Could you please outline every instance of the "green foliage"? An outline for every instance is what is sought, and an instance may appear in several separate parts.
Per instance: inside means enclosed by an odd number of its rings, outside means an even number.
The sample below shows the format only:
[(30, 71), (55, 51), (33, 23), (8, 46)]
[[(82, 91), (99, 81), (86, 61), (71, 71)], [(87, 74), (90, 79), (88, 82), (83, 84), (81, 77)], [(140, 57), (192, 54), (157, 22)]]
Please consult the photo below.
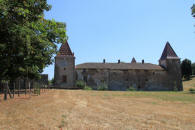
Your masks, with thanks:
[(190, 60), (186, 59), (184, 59), (181, 64), (182, 77), (183, 77), (187, 80), (189, 80), (192, 73), (191, 62)]
[(50, 81), (49, 79), (49, 85), (54, 85), (55, 82), (53, 77)]
[(191, 93), (195, 93), (195, 89), (194, 88), (190, 88), (189, 91)]
[(80, 89), (84, 89), (85, 85), (85, 82), (81, 80), (77, 80), (79, 81), (76, 81), (76, 86)]
[(102, 83), (102, 84), (98, 86), (97, 90), (104, 91), (108, 90), (108, 87), (106, 83)]
[(47, 4), (47, 0), (30, 0), (26, 1), (16, 0), (0, 0), (0, 36), (1, 34), (0, 41), (0, 62), (1, 60), (0, 67), (0, 77), (4, 77), (6, 79), (15, 79), (19, 77), (28, 77), (32, 79), (36, 78), (40, 78), (40, 74), (46, 66), (52, 64), (53, 60), (52, 58), (55, 53), (56, 55), (57, 47), (55, 43), (60, 43), (65, 42), (66, 38), (66, 29), (65, 31), (66, 26), (64, 23), (58, 22), (54, 20), (48, 20), (44, 19), (44, 11), (49, 11), (51, 8), (51, 6)]
[(86, 85), (84, 88), (84, 90), (92, 90), (92, 88), (91, 87)]
[(178, 91), (177, 85), (176, 82), (174, 82), (173, 91)]
[(40, 95), (40, 88), (41, 88), (39, 83), (37, 83), (35, 82), (33, 87), (34, 93), (35, 94)]
[(192, 63), (191, 67), (192, 69), (192, 75), (195, 75), (195, 63)]
[(191, 6), (192, 12), (192, 16), (195, 17), (195, 4), (193, 4), (192, 8)]
[(136, 88), (135, 88), (132, 86), (131, 86), (126, 90), (129, 91), (137, 91)]
[(174, 86), (173, 91), (178, 91), (178, 90), (177, 86)]

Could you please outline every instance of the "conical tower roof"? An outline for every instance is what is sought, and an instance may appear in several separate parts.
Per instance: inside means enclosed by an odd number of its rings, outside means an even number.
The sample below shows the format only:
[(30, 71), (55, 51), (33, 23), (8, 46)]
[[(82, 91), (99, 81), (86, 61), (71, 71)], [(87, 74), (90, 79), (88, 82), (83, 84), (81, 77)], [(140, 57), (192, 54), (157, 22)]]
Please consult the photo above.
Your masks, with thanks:
[(136, 61), (134, 57), (133, 56), (131, 63), (136, 63)]
[(58, 56), (62, 56), (73, 55), (73, 54), (67, 41), (64, 43), (63, 42), (59, 50)]
[(178, 59), (179, 58), (171, 46), (169, 42), (167, 42), (161, 57), (160, 60), (164, 60), (168, 58), (177, 58)]

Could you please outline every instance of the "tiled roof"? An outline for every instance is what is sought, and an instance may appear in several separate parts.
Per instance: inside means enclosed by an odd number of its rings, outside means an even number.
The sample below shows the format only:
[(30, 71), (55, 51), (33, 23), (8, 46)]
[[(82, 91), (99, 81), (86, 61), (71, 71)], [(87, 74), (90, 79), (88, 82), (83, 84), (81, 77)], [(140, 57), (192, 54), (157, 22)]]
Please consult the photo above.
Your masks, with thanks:
[(133, 56), (131, 63), (136, 63), (136, 61), (134, 57)]
[(168, 58), (179, 58), (171, 46), (169, 42), (167, 42), (161, 57), (160, 60), (164, 60)]
[(135, 70), (133, 69), (140, 70), (163, 70), (163, 68), (161, 66), (153, 64), (147, 63), (141, 64), (143, 63), (84, 63), (82, 64), (76, 65), (76, 69), (106, 69), (121, 70)]
[(59, 56), (72, 55), (73, 55), (73, 54), (67, 41), (61, 45), (59, 52), (57, 55)]

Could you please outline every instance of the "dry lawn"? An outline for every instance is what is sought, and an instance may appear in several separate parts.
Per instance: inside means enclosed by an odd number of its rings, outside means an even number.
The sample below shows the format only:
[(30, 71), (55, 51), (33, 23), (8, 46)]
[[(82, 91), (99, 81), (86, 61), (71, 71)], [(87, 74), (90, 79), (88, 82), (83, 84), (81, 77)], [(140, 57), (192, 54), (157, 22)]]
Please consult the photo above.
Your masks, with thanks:
[[(165, 130), (170, 129), (195, 130), (195, 94), (191, 94), (187, 91), (183, 92), (120, 92), (98, 91), (70, 90), (51, 90), (44, 93), (40, 96), (30, 96), (17, 97), (14, 99), (10, 99), (7, 101), (0, 100), (0, 130), (14, 129), (23, 130), (27, 130), (31, 129), (38, 130), (59, 130), (74, 129), (78, 130), (83, 129), (85, 130), (90, 129), (99, 129), (97, 130), (106, 129), (123, 130), (140, 129), (145, 130), (150, 129), (160, 129)], [(183, 83), (188, 85), (191, 83)], [(188, 82), (195, 82), (193, 80)], [(184, 87), (190, 87), (189, 85)]]

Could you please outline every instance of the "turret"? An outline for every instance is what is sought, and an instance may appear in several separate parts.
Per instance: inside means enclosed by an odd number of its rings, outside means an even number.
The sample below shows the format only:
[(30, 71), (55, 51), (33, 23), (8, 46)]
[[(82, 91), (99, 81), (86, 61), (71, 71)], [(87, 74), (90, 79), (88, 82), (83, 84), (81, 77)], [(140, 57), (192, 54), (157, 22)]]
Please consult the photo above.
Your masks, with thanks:
[(72, 88), (74, 87), (75, 79), (74, 75), (75, 71), (75, 60), (74, 53), (72, 53), (72, 52), (69, 45), (67, 41), (66, 42), (62, 44), (58, 53), (56, 57), (55, 58), (55, 71), (54, 73), (55, 87), (60, 88)]
[(174, 81), (173, 87), (174, 87), (173, 89), (177, 88), (179, 90), (183, 90), (182, 82), (181, 71), (180, 63), (180, 59), (175, 52), (171, 46), (169, 42), (167, 42), (163, 52), (159, 61), (159, 65), (164, 68), (167, 72), (171, 80)]

